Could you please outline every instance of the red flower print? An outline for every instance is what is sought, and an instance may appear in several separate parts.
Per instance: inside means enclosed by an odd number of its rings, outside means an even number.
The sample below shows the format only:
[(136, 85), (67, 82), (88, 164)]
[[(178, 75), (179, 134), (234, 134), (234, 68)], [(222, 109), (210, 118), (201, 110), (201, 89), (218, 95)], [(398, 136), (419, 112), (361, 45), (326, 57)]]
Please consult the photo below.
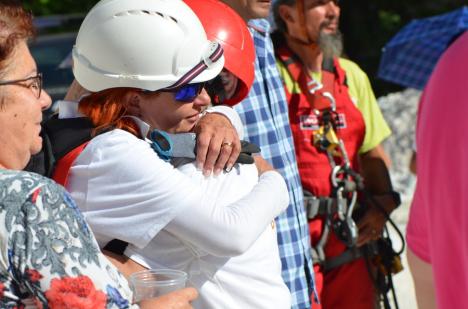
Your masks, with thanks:
[(39, 299), (35, 298), (34, 301), (35, 305), (37, 308), (38, 309), (43, 309), (43, 307), (42, 303)]
[(3, 283), (0, 282), (0, 298), (3, 298), (4, 294), (5, 287)]
[(92, 281), (86, 276), (80, 276), (75, 278), (66, 277), (61, 279), (52, 279), (50, 289), (45, 294), (49, 304), (49, 308), (54, 309), (64, 308), (83, 309), (91, 308), (95, 309), (106, 308), (106, 295), (104, 292), (96, 290)]
[(30, 281), (34, 283), (39, 281), (39, 280), (43, 278), (43, 277), (37, 270), (31, 269), (26, 269), (26, 271), (25, 271)]
[(32, 198), (32, 203), (36, 203), (36, 201), (41, 191), (41, 188), (36, 189), (33, 193)]

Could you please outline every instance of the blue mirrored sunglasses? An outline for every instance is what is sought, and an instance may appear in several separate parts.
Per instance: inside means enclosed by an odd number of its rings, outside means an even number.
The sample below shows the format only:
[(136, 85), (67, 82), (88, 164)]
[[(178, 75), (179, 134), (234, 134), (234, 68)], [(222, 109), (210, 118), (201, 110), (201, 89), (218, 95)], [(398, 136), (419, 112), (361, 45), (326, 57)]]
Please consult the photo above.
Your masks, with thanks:
[(166, 92), (170, 92), (175, 94), (175, 99), (178, 101), (186, 103), (190, 103), (194, 101), (200, 94), (203, 89), (205, 86), (205, 82), (201, 82), (203, 83), (197, 83), (187, 84), (182, 86), (175, 89), (167, 90), (168, 89), (163, 89), (155, 91), (145, 90), (141, 90), (145, 93)]
[(184, 102), (193, 102), (196, 98), (196, 97), (200, 95), (201, 92), (205, 86), (204, 82), (200, 83), (187, 84), (176, 89), (172, 91), (170, 91), (175, 93), (175, 98), (177, 101)]

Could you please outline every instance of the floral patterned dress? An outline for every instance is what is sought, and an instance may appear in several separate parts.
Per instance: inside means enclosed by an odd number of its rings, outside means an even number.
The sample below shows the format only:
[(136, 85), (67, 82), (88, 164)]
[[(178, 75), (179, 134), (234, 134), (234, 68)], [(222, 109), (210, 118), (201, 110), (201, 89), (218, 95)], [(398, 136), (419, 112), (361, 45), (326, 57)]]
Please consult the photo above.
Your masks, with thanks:
[(72, 199), (64, 189), (50, 180), (33, 173), (5, 170), (0, 170), (0, 308), (72, 308), (76, 309), (121, 308), (139, 308), (131, 305), (132, 294), (125, 279), (100, 252), (94, 237)]

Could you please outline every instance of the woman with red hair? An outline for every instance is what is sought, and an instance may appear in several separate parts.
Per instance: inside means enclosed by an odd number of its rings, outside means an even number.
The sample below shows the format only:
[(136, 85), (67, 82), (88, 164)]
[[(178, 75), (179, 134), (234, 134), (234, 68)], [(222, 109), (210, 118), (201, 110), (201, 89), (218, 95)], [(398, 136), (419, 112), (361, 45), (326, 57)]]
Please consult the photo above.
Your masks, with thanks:
[[(98, 3), (86, 17), (80, 29), (73, 53), (75, 79), (92, 93), (79, 102), (79, 111), (90, 119), (98, 133), (86, 146), (74, 162), (70, 170), (67, 187), (84, 213), (102, 248), (115, 239), (129, 244), (123, 253), (146, 268), (175, 268), (189, 272), (189, 285), (198, 288), (201, 296), (194, 304), (194, 308), (290, 308), (290, 294), (281, 277), (281, 266), (273, 220), (288, 206), (288, 194), (283, 178), (258, 156), (257, 165), (235, 164), (230, 173), (224, 172), (216, 177), (205, 177), (193, 163), (180, 165), (173, 161), (177, 169), (164, 160), (170, 160), (173, 139), (164, 132), (173, 134), (191, 132), (210, 101), (211, 85), (225, 64), (219, 42), (209, 41), (197, 16), (183, 1), (109, 0)], [(242, 19), (226, 6), (216, 1), (205, 1), (221, 16), (234, 16), (241, 26), (246, 27)], [(248, 92), (248, 86), (239, 97), (235, 90), (232, 97), (240, 101)], [(222, 147), (231, 147), (231, 141), (225, 141)], [(231, 121), (240, 123), (240, 118)]]

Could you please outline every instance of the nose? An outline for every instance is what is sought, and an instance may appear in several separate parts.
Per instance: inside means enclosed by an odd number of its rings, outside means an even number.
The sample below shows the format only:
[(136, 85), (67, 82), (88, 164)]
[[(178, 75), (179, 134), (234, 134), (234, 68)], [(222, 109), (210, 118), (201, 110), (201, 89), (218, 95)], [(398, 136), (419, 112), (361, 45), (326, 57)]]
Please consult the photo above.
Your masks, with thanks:
[(327, 10), (327, 14), (333, 16), (339, 16), (340, 10), (340, 8), (337, 1), (329, 1), (326, 6)]
[(207, 91), (203, 88), (199, 95), (196, 97), (193, 103), (195, 107), (202, 108), (206, 107), (207, 106), (211, 103), (211, 100), (209, 95)]
[(39, 102), (42, 110), (44, 110), (48, 109), (51, 105), (52, 101), (51, 98), (48, 93), (44, 90), (42, 90), (39, 98)]

